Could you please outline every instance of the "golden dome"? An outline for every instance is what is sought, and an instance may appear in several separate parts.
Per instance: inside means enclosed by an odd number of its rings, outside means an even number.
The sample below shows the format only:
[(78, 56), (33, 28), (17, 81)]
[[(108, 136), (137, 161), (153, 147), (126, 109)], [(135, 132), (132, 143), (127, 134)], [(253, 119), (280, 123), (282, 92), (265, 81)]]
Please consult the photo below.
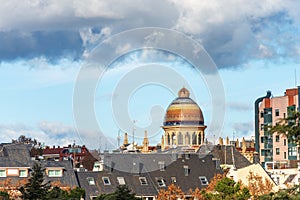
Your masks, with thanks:
[(178, 93), (178, 97), (170, 104), (166, 112), (166, 113), (163, 125), (166, 126), (171, 126), (176, 125), (174, 126), (183, 125), (204, 125), (204, 120), (202, 112), (199, 106), (190, 97), (190, 92), (185, 88), (181, 88)]

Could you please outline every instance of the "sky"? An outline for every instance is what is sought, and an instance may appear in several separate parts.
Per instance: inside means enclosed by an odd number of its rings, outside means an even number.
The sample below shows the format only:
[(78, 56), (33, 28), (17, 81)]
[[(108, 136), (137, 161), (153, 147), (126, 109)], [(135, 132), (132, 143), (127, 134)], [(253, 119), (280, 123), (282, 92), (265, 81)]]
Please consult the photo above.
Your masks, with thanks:
[(254, 136), (254, 102), (257, 98), (265, 95), (267, 90), (271, 90), (273, 96), (282, 96), (286, 88), (292, 88), (300, 84), (300, 15), (297, 9), (300, 5), (299, 1), (255, 0), (250, 2), (229, 0), (225, 2), (216, 0), (190, 1), (169, 0), (155, 1), (148, 0), (132, 1), (125, 0), (121, 1), (72, 0), (58, 1), (26, 0), (22, 1), (12, 0), (8, 1), (0, 0), (0, 142), (8, 142), (22, 135), (34, 138), (46, 145), (65, 145), (74, 143), (102, 150), (116, 148), (118, 135), (122, 143), (124, 133), (128, 132), (130, 139), (140, 144), (146, 129), (152, 146), (158, 144), (163, 133), (161, 127), (165, 111), (182, 87), (189, 88), (192, 97), (202, 109), (207, 127), (206, 134), (208, 139), (213, 142), (219, 137), (241, 138)]

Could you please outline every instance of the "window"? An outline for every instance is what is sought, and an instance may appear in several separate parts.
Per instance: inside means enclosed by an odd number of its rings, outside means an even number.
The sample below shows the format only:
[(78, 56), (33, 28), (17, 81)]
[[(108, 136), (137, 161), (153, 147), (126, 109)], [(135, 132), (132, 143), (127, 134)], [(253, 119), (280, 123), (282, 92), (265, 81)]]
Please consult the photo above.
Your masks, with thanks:
[(62, 170), (48, 170), (48, 176), (51, 177), (61, 177), (62, 175)]
[(280, 149), (278, 148), (276, 148), (276, 155), (280, 155)]
[(276, 109), (275, 112), (275, 116), (279, 116), (279, 109)]
[(264, 124), (261, 124), (261, 130), (264, 130)]
[(284, 146), (286, 146), (286, 139), (284, 139)]
[(89, 185), (95, 185), (95, 181), (93, 177), (88, 177), (87, 180)]
[(0, 172), (0, 177), (6, 177), (6, 170), (5, 169), (1, 169)]
[(186, 165), (184, 165), (184, 175), (187, 176), (189, 175), (189, 167)]
[(111, 184), (110, 181), (109, 177), (102, 177), (102, 178), (104, 185), (110, 185)]
[(262, 111), (260, 114), (261, 119), (262, 118), (264, 117), (264, 113)]
[(146, 177), (139, 177), (139, 178), (141, 185), (148, 185)]
[(290, 156), (297, 156), (297, 148), (295, 147), (289, 147), (288, 149), (289, 153), (288, 151), (289, 155)]
[(159, 187), (165, 187), (166, 185), (165, 184), (165, 180), (161, 177), (157, 178), (156, 179), (156, 180), (158, 184)]
[(19, 177), (27, 177), (27, 170), (19, 170)]
[(171, 181), (172, 183), (176, 183), (176, 177), (171, 177)]
[(264, 143), (264, 137), (261, 137), (261, 143)]
[(286, 159), (286, 152), (284, 152), (284, 159)]
[(119, 185), (125, 185), (125, 181), (124, 177), (117, 177), (117, 182), (118, 180)]
[(278, 142), (280, 141), (279, 135), (276, 135), (275, 139), (276, 137), (275, 141), (276, 139), (276, 142)]
[(208, 185), (208, 181), (206, 177), (204, 176), (200, 176), (199, 179), (202, 185)]
[(160, 161), (158, 162), (159, 168), (160, 171), (165, 171), (165, 162), (164, 161)]

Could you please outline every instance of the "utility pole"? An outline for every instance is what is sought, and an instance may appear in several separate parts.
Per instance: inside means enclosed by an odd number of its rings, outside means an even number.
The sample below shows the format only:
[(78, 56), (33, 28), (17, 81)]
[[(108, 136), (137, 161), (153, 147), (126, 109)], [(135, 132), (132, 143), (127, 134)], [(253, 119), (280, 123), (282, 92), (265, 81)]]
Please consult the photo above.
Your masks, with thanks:
[(135, 129), (135, 124), (137, 121), (138, 120), (133, 120), (133, 149), (134, 147), (134, 138), (135, 136), (134, 137)]

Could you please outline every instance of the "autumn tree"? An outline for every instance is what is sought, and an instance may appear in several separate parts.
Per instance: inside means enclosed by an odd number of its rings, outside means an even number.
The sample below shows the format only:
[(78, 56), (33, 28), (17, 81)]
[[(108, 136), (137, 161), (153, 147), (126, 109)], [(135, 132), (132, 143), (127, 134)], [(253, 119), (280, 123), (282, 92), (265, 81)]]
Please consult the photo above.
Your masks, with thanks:
[(184, 199), (184, 194), (180, 188), (180, 187), (173, 184), (172, 184), (168, 186), (167, 190), (160, 190), (160, 192), (158, 194), (157, 199), (160, 200), (177, 200), (178, 198), (180, 199)]
[(262, 176), (259, 175), (254, 173), (255, 172), (250, 171), (248, 177), (247, 175), (248, 184), (248, 188), (250, 192), (250, 194), (254, 197), (256, 197), (268, 194), (272, 191), (274, 184), (268, 179), (267, 178), (263, 179)]

